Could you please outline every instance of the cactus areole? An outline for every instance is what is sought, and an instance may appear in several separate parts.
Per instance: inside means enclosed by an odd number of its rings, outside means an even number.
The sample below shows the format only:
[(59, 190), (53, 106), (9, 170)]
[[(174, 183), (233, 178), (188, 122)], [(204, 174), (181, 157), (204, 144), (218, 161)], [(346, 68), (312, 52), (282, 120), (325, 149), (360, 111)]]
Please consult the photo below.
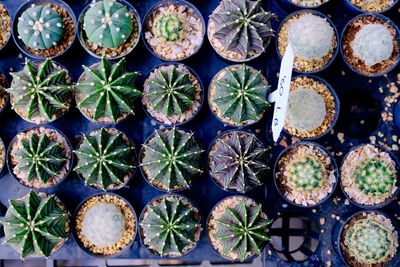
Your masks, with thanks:
[(173, 42), (171, 43), (177, 42), (183, 39), (185, 35), (185, 29), (186, 25), (185, 18), (178, 12), (170, 11), (166, 11), (166, 13), (161, 13), (154, 18), (153, 25), (153, 32), (155, 36), (160, 41), (164, 43)]

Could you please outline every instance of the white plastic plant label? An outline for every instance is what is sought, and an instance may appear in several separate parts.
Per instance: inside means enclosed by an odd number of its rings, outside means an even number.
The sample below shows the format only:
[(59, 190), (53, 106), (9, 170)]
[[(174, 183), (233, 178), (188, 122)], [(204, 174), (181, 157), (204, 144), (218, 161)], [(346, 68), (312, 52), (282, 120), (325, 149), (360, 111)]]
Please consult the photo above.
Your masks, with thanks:
[(284, 122), (286, 117), (286, 113), (292, 73), (294, 58), (294, 51), (292, 46), (289, 42), (284, 55), (281, 64), (277, 90), (276, 90), (269, 95), (268, 100), (271, 103), (275, 102), (273, 119), (272, 122), (272, 127), (273, 141), (277, 142), (284, 126)]

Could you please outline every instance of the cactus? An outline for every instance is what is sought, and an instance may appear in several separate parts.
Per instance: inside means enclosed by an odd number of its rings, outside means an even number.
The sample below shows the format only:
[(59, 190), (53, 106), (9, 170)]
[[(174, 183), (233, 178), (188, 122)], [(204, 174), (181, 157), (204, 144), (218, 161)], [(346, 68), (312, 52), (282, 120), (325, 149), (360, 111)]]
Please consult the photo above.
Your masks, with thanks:
[(13, 168), (13, 173), (18, 173), (17, 177), (22, 176), (28, 180), (28, 182), (32, 183), (36, 181), (42, 184), (47, 184), (49, 180), (60, 175), (60, 170), (68, 163), (68, 158), (60, 143), (56, 141), (52, 140), (49, 133), (44, 131), (39, 132), (33, 131), (27, 133), (26, 137), (22, 137), (17, 140), (18, 144), (14, 144), (13, 146), (20, 146), (20, 149), (12, 150), (12, 156), (17, 163)]
[(155, 71), (154, 78), (148, 78), (149, 91), (145, 96), (149, 101), (153, 110), (160, 112), (169, 116), (178, 115), (182, 114), (192, 106), (195, 100), (195, 88), (189, 78), (191, 73), (180, 70), (175, 66), (173, 64), (168, 70), (164, 71), (159, 69)]
[(125, 5), (114, 0), (103, 0), (91, 4), (84, 16), (84, 28), (87, 38), (92, 42), (102, 47), (111, 48), (115, 48), (127, 41), (133, 30), (133, 19), (131, 13)]
[(111, 122), (115, 123), (124, 118), (129, 114), (133, 114), (133, 104), (136, 99), (141, 96), (141, 92), (136, 88), (135, 83), (139, 74), (138, 72), (127, 72), (125, 66), (126, 60), (122, 59), (117, 63), (112, 63), (102, 57), (101, 62), (90, 67), (84, 66), (84, 72), (76, 85), (78, 107), (89, 117), (95, 121), (100, 122)]
[(211, 95), (211, 104), (217, 106), (217, 115), (221, 117), (224, 120), (228, 119), (237, 125), (241, 125), (256, 121), (260, 119), (266, 109), (270, 105), (266, 98), (269, 90), (267, 82), (263, 80), (262, 74), (247, 66), (242, 65), (239, 67), (228, 67), (223, 70), (224, 74), (221, 78), (216, 78), (214, 82), (214, 95)]
[(322, 162), (318, 158), (310, 156), (306, 156), (301, 158), (294, 160), (290, 166), (288, 167), (289, 171), (287, 175), (287, 179), (288, 183), (292, 186), (298, 191), (302, 191), (307, 192), (311, 191), (316, 190), (321, 187), (323, 183), (327, 176), (326, 170)]
[(380, 222), (380, 221), (369, 218), (365, 218), (356, 221), (348, 230), (345, 235), (344, 244), (348, 250), (348, 251), (351, 256), (356, 258), (359, 263), (375, 265), (376, 264), (383, 263), (387, 260), (394, 245), (394, 242), (392, 234), (392, 230)]
[(266, 162), (266, 150), (261, 142), (252, 134), (244, 132), (234, 131), (235, 132), (225, 134), (218, 138), (213, 145), (209, 157), (209, 163), (211, 176), (226, 189), (233, 190), (243, 193), (256, 186), (260, 186), (263, 182), (262, 180), (265, 176), (268, 169)]
[(40, 123), (52, 121), (62, 115), (70, 106), (72, 98), (72, 87), (70, 78), (68, 72), (50, 59), (46, 59), (44, 62), (36, 63), (26, 59), (24, 69), (19, 72), (10, 72), (13, 80), (10, 88), (6, 89), (11, 96), (11, 101), (13, 109), (23, 118), (36, 123)]
[(198, 210), (191, 205), (185, 198), (174, 195), (167, 195), (160, 198), (146, 206), (144, 215), (140, 224), (143, 234), (144, 245), (152, 251), (163, 257), (179, 257), (185, 255), (190, 249), (194, 247), (199, 239), (201, 229), (200, 218)]
[(193, 136), (193, 133), (188, 133), (174, 128), (156, 131), (154, 135), (143, 146), (141, 164), (142, 169), (150, 183), (160, 189), (170, 191), (189, 187), (192, 179), (202, 173), (200, 159), (203, 152), (198, 143)]
[(235, 203), (225, 206), (221, 210), (222, 214), (220, 218), (216, 219), (215, 239), (220, 242), (223, 248), (221, 252), (226, 257), (231, 259), (232, 254), (236, 256), (239, 260), (243, 261), (254, 254), (261, 255), (264, 246), (270, 239), (267, 234), (268, 232), (268, 226), (271, 222), (263, 212), (261, 206), (253, 201), (249, 202), (245, 197), (237, 197), (238, 199)]
[(48, 257), (53, 253), (65, 242), (68, 237), (69, 231), (69, 215), (65, 208), (55, 196), (48, 196), (42, 193), (37, 193), (30, 191), (26, 196), (16, 200), (9, 200), (9, 207), (4, 218), (0, 220), (4, 227), (6, 237), (4, 242), (9, 244), (24, 258), (28, 256), (41, 256)]
[(254, 1), (246, 0), (222, 0), (217, 11), (210, 16), (215, 25), (215, 30), (214, 37), (221, 42), (225, 51), (231, 51), (240, 54), (242, 58), (246, 59), (255, 54), (259, 54), (263, 52), (270, 38), (273, 37), (274, 33), (270, 26), (270, 21), (274, 14), (263, 10), (261, 6), (261, 0)]
[(125, 184), (132, 174), (135, 167), (133, 163), (135, 155), (135, 148), (123, 133), (113, 128), (101, 128), (101, 129), (83, 136), (83, 140), (78, 149), (74, 151), (78, 159), (78, 163), (74, 170), (79, 173), (85, 181), (86, 184), (106, 190), (121, 186)]
[(180, 13), (175, 11), (167, 10), (166, 12), (158, 14), (154, 19), (153, 24), (152, 31), (154, 35), (160, 42), (167, 43), (172, 43), (177, 42), (183, 39), (185, 34), (185, 29), (186, 25), (185, 22), (185, 18)]
[(48, 49), (56, 45), (62, 38), (64, 29), (63, 28), (63, 21), (61, 15), (54, 10), (50, 7), (46, 5), (38, 5), (32, 4), (29, 8), (24, 11), (18, 19), (17, 29), (18, 33), (18, 37), (30, 48), (43, 50)]
[(378, 158), (374, 158), (372, 159), (368, 159), (362, 162), (355, 168), (354, 175), (354, 180), (358, 187), (358, 189), (367, 195), (378, 196), (386, 195), (391, 193), (392, 189), (395, 185), (397, 178), (396, 171), (386, 162)]

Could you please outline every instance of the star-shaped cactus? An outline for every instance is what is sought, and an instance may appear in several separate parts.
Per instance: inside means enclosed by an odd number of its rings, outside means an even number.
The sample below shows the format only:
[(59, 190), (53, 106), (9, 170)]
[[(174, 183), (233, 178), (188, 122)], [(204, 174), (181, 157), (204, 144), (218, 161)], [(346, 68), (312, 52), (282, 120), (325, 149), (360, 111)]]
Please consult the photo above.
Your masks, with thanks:
[(112, 63), (103, 57), (101, 62), (90, 67), (83, 66), (84, 72), (75, 86), (77, 93), (77, 100), (78, 106), (84, 114), (94, 121), (104, 123), (116, 123), (130, 114), (133, 114), (133, 107), (134, 101), (143, 94), (137, 89), (135, 84), (139, 74), (138, 72), (127, 72), (125, 66), (126, 60), (122, 59), (117, 63)]
[(187, 253), (190, 249), (194, 247), (199, 239), (201, 228), (199, 211), (188, 202), (185, 198), (175, 195), (166, 195), (150, 203), (146, 206), (144, 215), (140, 224), (142, 231), (143, 238), (145, 246), (155, 253), (163, 257), (180, 257)]
[(134, 170), (135, 151), (135, 147), (123, 133), (113, 128), (102, 128), (88, 134), (84, 135), (83, 140), (78, 149), (74, 151), (78, 159), (78, 163), (74, 170), (84, 179), (86, 184), (105, 190), (118, 188), (122, 186), (128, 181)]
[(47, 59), (43, 62), (32, 62), (28, 59), (26, 59), (23, 71), (10, 73), (13, 78), (10, 88), (6, 89), (11, 96), (11, 100), (12, 108), (21, 116), (25, 119), (35, 123), (41, 123), (53, 121), (69, 109), (72, 98), (72, 83), (68, 71), (50, 59)]
[(193, 136), (193, 133), (188, 133), (174, 127), (156, 131), (154, 135), (143, 145), (142, 151), (141, 166), (146, 178), (151, 184), (160, 189), (168, 191), (181, 189), (189, 187), (192, 180), (197, 176), (202, 173), (201, 166), (201, 158), (203, 151)]
[(222, 78), (217, 74), (218, 77), (214, 78), (212, 87), (214, 87), (211, 94), (211, 105), (217, 109), (216, 114), (224, 121), (230, 121), (230, 124), (243, 125), (260, 120), (264, 112), (270, 105), (266, 97), (270, 88), (260, 72), (253, 69), (245, 65), (241, 65), (239, 66), (231, 66), (222, 70)]
[(261, 142), (252, 134), (241, 131), (234, 131), (232, 132), (228, 132), (219, 137), (212, 146), (209, 156), (209, 160), (210, 174), (224, 189), (237, 191), (243, 193), (256, 186), (262, 185), (268, 169), (266, 163), (267, 159), (266, 150)]
[(9, 244), (24, 258), (28, 256), (41, 256), (48, 257), (53, 253), (67, 240), (69, 232), (69, 215), (65, 208), (55, 196), (48, 196), (44, 194), (31, 191), (26, 195), (20, 199), (8, 201), (10, 206), (7, 211), (5, 217), (0, 220), (4, 227), (6, 237), (4, 242)]

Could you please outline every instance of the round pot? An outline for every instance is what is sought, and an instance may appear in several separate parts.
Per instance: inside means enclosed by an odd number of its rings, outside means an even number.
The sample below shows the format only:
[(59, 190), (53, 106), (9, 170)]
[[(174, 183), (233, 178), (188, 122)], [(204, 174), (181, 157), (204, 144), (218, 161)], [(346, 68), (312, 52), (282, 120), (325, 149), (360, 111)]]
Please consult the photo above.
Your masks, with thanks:
[[(352, 4), (350, 0), (343, 0), (344, 6), (346, 9), (352, 13), (356, 13), (354, 14), (369, 12), (358, 7), (353, 4)], [(388, 11), (394, 7), (399, 1), (400, 0), (393, 0), (393, 3), (383, 10), (379, 11), (375, 11), (372, 13), (384, 13)]]
[[(319, 144), (314, 142), (308, 141), (300, 141), (290, 145), (283, 150), (279, 155), (274, 165), (273, 176), (275, 187), (279, 194), (285, 201), (294, 206), (300, 208), (313, 208), (321, 205), (329, 199), (334, 193), (339, 182), (339, 173), (335, 159), (332, 155), (326, 148)], [(315, 204), (306, 206), (299, 204), (293, 202), (288, 199), (282, 191), (279, 184), (278, 179), (279, 179), (278, 174), (278, 168), (279, 162), (284, 155), (290, 150), (301, 144), (311, 145), (321, 150), (327, 154), (330, 159), (336, 179), (331, 192), (323, 199), (319, 202)]]
[[(142, 105), (143, 109), (147, 116), (159, 124), (160, 124), (167, 127), (172, 126), (181, 126), (190, 122), (199, 114), (203, 106), (205, 101), (204, 96), (204, 87), (202, 82), (199, 76), (193, 69), (188, 66), (184, 64), (175, 62), (170, 62), (172, 63), (162, 63), (158, 65), (149, 71), (146, 77), (148, 77), (147, 78), (144, 83), (146, 83), (151, 73), (163, 66), (176, 65), (174, 66), (182, 65), (189, 70), (190, 74), (192, 74), (197, 80), (200, 86), (201, 91), (200, 94), (201, 99), (200, 100), (200, 104), (196, 112), (193, 113), (192, 116), (182, 122), (179, 122), (171, 124), (167, 124), (164, 122), (158, 120), (150, 114), (150, 113), (144, 105)], [(142, 99), (144, 98), (143, 96)]]
[[(136, 42), (130, 50), (120, 54), (114, 57), (108, 56), (105, 57), (108, 59), (119, 59), (131, 53), (136, 47), (138, 45), (142, 29), (142, 25), (141, 20), (139, 14), (132, 4), (125, 0), (118, 0), (116, 1), (126, 6), (134, 15), (137, 21), (138, 27), (137, 38)], [(102, 59), (100, 58), (104, 57), (95, 53), (87, 47), (85, 43), (86, 37), (85, 32), (84, 34), (83, 23), (84, 17), (91, 4), (88, 4), (82, 11), (79, 16), (78, 21), (78, 38), (81, 45), (85, 50), (87, 53), (96, 58)], [(132, 31), (131, 36), (133, 33)]]
[(333, 53), (332, 57), (322, 68), (307, 72), (302, 71), (298, 70), (293, 67), (293, 72), (301, 74), (315, 74), (323, 71), (327, 69), (335, 60), (337, 56), (339, 50), (340, 42), (339, 35), (336, 27), (334, 23), (324, 14), (318, 11), (311, 9), (303, 9), (292, 13), (286, 17), (284, 19), (280, 24), (277, 31), (277, 38), (275, 38), (275, 44), (276, 52), (278, 56), (279, 60), (282, 60), (282, 56), (279, 51), (279, 40), (278, 36), (283, 26), (284, 25), (285, 25), (287, 21), (296, 16), (300, 14), (310, 14), (321, 17), (327, 21), (333, 29), (335, 34), (336, 40), (336, 44), (337, 42), (336, 48), (333, 49)]
[[(150, 53), (154, 56), (161, 60), (169, 62), (182, 61), (187, 59), (195, 55), (199, 51), (202, 46), (204, 41), (204, 37), (206, 30), (205, 22), (203, 17), (199, 10), (191, 3), (184, 0), (163, 0), (159, 1), (148, 10), (144, 18), (143, 24), (142, 39), (145, 46)], [(197, 16), (201, 21), (203, 33), (203, 37), (201, 42), (191, 55), (185, 57), (180, 59), (166, 59), (155, 53), (145, 38), (146, 28), (148, 24), (152, 13), (159, 8), (169, 4), (184, 6), (192, 10)]]
[[(22, 4), (19, 7), (15, 14), (14, 19), (12, 25), (12, 33), (14, 41), (19, 49), (27, 56), (37, 59), (55, 58), (60, 56), (67, 52), (74, 42), (77, 34), (77, 23), (76, 18), (73, 11), (69, 6), (69, 5), (62, 0), (29, 0), (31, 1), (26, 1)], [(59, 6), (66, 10), (68, 14), (73, 20), (75, 33), (71, 42), (65, 49), (57, 54), (49, 56), (42, 55), (38, 55), (34, 54), (29, 51), (24, 43), (18, 37), (17, 24), (18, 26), (18, 19), (25, 10), (29, 8), (33, 4), (39, 5), (42, 4), (46, 4), (51, 3)]]

